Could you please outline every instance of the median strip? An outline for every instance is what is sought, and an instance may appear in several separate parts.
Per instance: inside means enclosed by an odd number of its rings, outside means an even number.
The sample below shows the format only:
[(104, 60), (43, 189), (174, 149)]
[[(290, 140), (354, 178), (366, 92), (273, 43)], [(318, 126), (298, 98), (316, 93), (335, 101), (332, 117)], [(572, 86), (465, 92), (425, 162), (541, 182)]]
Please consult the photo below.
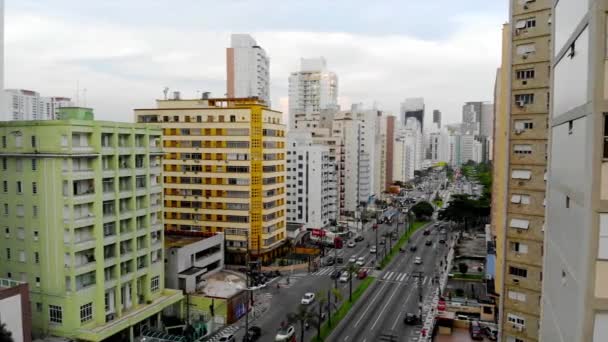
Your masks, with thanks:
[(402, 245), (407, 242), (410, 237), (420, 228), (430, 222), (428, 221), (417, 221), (412, 224), (412, 229), (401, 237), (396, 244), (391, 250), (387, 256), (381, 261), (380, 265), (380, 269), (382, 269), (388, 265), (392, 259), (398, 252)]

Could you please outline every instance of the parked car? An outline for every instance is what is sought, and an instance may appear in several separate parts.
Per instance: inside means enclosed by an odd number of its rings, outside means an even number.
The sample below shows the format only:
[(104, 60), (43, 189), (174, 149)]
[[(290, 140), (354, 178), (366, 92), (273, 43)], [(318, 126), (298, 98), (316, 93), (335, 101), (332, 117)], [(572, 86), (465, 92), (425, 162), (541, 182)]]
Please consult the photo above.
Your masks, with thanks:
[(244, 341), (247, 342), (253, 342), (258, 340), (261, 336), (261, 328), (257, 326), (251, 326), (244, 337)]
[(293, 325), (288, 326), (280, 329), (277, 333), (275, 337), (275, 341), (278, 342), (286, 342), (291, 340), (295, 334), (295, 329)]
[(225, 334), (220, 337), (218, 341), (221, 342), (234, 342), (236, 341), (234, 335), (230, 334)]
[(339, 279), (340, 282), (345, 283), (349, 281), (350, 279), (350, 273), (345, 271), (345, 272), (342, 273)]
[(334, 270), (331, 274), (330, 278), (332, 279), (336, 279), (340, 277), (341, 272), (338, 270)]
[(413, 245), (411, 246), (410, 246), (409, 250), (412, 252), (416, 252), (417, 250), (417, 246)]
[(358, 272), (357, 277), (358, 279), (362, 279), (366, 278), (368, 274), (367, 270), (363, 269)]
[(404, 323), (408, 325), (416, 325), (418, 322), (418, 317), (413, 313), (406, 313), (405, 317), (404, 318)]
[(310, 292), (309, 293), (305, 293), (301, 300), (301, 304), (308, 305), (314, 302), (315, 298), (315, 294)]
[(343, 257), (337, 257), (336, 259), (336, 263), (341, 264), (345, 263), (344, 262), (344, 261)]
[(424, 230), (423, 233), (424, 236), (426, 236), (430, 235), (430, 231), (428, 230)]
[(469, 325), (469, 331), (471, 339), (477, 340), (481, 340), (485, 339), (483, 337), (481, 328), (478, 321), (471, 321)]
[(363, 257), (359, 257), (356, 262), (356, 265), (360, 266), (364, 266), (365, 264), (365, 258)]
[(492, 341), (497, 341), (498, 337), (498, 331), (496, 328), (487, 326), (482, 329), (482, 330), (485, 336)]
[(370, 249), (370, 253), (373, 254), (377, 253), (377, 250), (375, 246), (372, 246)]
[(382, 245), (386, 244), (385, 243), (385, 241), (384, 240), (380, 240), (379, 244)]
[(357, 244), (353, 241), (349, 241), (347, 245), (347, 247), (352, 248), (354, 248), (356, 245)]
[(326, 258), (325, 263), (326, 266), (330, 266), (334, 265), (335, 261), (334, 257), (330, 256)]
[(433, 243), (433, 241), (431, 240), (427, 240), (425, 243), (426, 246), (431, 246)]
[(355, 242), (359, 242), (364, 241), (364, 237), (360, 235), (356, 236), (354, 240)]
[(417, 256), (418, 257), (415, 257), (414, 263), (418, 265), (421, 264), (422, 264), (422, 260), (421, 257)]
[(351, 256), (353, 257), (349, 258), (349, 263), (355, 263), (357, 259), (355, 256)]

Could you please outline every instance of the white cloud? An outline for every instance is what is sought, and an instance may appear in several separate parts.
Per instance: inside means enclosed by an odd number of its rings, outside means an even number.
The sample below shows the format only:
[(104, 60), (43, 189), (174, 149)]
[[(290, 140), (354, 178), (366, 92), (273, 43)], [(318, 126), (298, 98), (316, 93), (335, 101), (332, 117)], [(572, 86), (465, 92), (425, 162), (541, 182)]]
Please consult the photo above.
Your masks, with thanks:
[[(155, 98), (161, 98), (163, 86), (181, 90), (184, 96), (195, 96), (198, 91), (210, 91), (218, 97), (225, 93), (225, 48), (229, 43), (229, 32), (199, 31), (161, 27), (156, 29), (109, 25), (101, 22), (78, 23), (22, 13), (13, 13), (6, 21), (6, 87), (34, 89), (46, 95), (74, 96), (77, 80), (87, 91), (87, 105), (95, 108), (98, 119), (132, 121), (132, 109), (153, 106)], [(300, 57), (325, 56), (331, 69), (339, 75), (341, 103), (362, 102), (370, 104), (376, 100), (386, 109), (396, 111), (404, 97), (424, 96), (429, 110), (437, 108), (443, 111), (447, 121), (460, 120), (461, 105), (466, 101), (491, 100), (495, 71), (499, 63), (501, 23), (482, 18), (457, 18), (463, 28), (441, 41), (426, 41), (400, 35), (357, 35), (344, 33), (294, 32), (250, 32), (271, 56), (272, 99), (276, 107), (286, 109), (287, 79), (289, 72), (298, 70)]]

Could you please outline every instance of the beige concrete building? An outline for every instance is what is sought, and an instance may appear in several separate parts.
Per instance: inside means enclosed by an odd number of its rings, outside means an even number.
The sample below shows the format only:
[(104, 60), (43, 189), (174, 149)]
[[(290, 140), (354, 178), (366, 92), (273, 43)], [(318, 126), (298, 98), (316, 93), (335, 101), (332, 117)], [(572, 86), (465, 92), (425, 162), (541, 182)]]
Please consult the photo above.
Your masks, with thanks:
[(191, 231), (211, 234), (223, 232), (226, 240), (226, 263), (243, 262), (247, 248), (253, 256), (266, 260), (278, 255), (286, 238), (285, 195), (285, 126), (282, 122), (282, 113), (269, 109), (255, 98), (194, 99), (182, 100), (177, 96), (170, 100), (157, 100), (157, 108), (135, 110), (136, 122), (159, 122), (163, 129), (163, 136), (165, 157), (163, 163), (165, 200), (164, 204), (165, 230)]
[(508, 132), (508, 154), (507, 197), (504, 243), (497, 250), (502, 250), (503, 268), (500, 318), (501, 330), (501, 341), (516, 342), (538, 341), (541, 293), (545, 199), (547, 156), (547, 124), (549, 108), (549, 79), (551, 47), (551, 0), (511, 0), (511, 15), (510, 84)]
[(552, 68), (552, 108), (549, 123), (551, 129), (549, 173), (548, 177), (544, 268), (541, 328), (540, 337), (542, 341), (571, 342), (593, 342), (608, 341), (608, 91), (608, 79), (608, 0), (561, 0), (552, 2), (554, 16)]

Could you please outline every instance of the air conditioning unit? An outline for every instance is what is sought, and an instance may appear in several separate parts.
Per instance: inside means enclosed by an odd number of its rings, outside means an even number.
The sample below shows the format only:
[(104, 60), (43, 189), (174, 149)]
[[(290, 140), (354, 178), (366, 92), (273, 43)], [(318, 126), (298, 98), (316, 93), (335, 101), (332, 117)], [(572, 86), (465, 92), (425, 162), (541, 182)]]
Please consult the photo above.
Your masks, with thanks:
[(521, 332), (525, 329), (524, 328), (522, 325), (518, 324), (513, 324), (513, 329), (519, 332)]
[(520, 101), (516, 101), (517, 106), (521, 108), (525, 107), (525, 103), (526, 104), (523, 100), (518, 100)]
[(527, 59), (528, 58), (528, 54), (523, 54), (522, 57), (522, 59)]
[(513, 279), (513, 284), (518, 285), (519, 285), (519, 279)]
[(514, 132), (517, 136), (518, 135), (522, 134), (524, 131), (523, 129), (517, 128), (514, 130)]

